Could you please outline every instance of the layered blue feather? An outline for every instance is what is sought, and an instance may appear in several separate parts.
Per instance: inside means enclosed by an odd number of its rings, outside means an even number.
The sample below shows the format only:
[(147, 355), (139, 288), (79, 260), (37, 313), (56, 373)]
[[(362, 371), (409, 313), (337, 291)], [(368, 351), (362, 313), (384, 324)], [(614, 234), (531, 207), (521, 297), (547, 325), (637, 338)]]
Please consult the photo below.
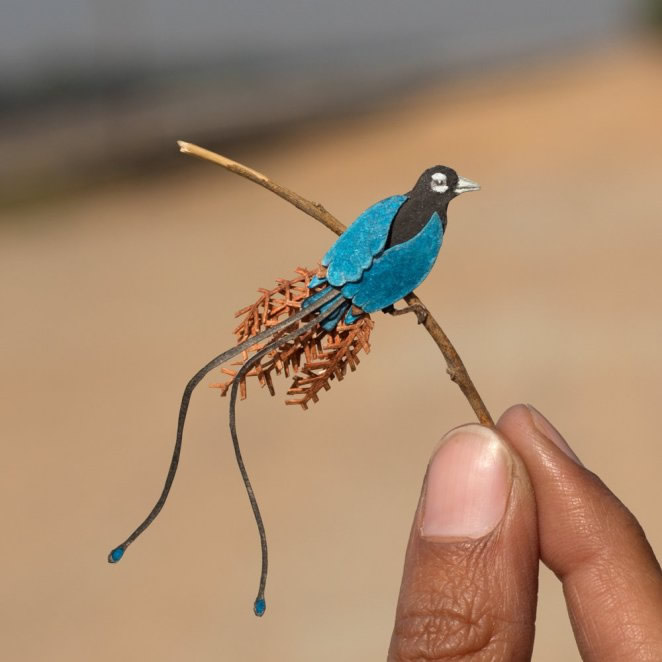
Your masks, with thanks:
[(400, 207), (408, 198), (404, 195), (397, 195), (385, 199), (372, 206), (362, 213), (336, 241), (322, 259), (322, 265), (327, 267), (326, 279), (331, 286), (339, 287), (349, 282), (358, 281), (366, 269), (370, 267), (375, 256), (382, 252), (387, 240), (389, 231), (392, 221)]
[(375, 257), (370, 267), (364, 271), (359, 281), (345, 284), (340, 290), (342, 295), (364, 311), (370, 313), (388, 307), (408, 294), (421, 284), (432, 268), (440, 249), (443, 237), (442, 221), (435, 211), (429, 221), (419, 233), (407, 241), (392, 247)]
[[(322, 265), (328, 268), (324, 277), (314, 276), (309, 285), (310, 289), (325, 284), (326, 288), (310, 296), (303, 305), (309, 305), (333, 288), (347, 300), (347, 306), (341, 306), (332, 317), (321, 322), (324, 328), (332, 331), (340, 319), (344, 318), (346, 323), (352, 323), (356, 318), (349, 307), (350, 302), (364, 311), (370, 313), (386, 308), (413, 291), (427, 276), (435, 262), (443, 239), (443, 226), (438, 213), (434, 212), (420, 232), (407, 241), (384, 250), (392, 223), (399, 209), (408, 198), (403, 194), (382, 200), (363, 212), (337, 240), (322, 259)], [(338, 299), (335, 299), (320, 310), (321, 315)]]

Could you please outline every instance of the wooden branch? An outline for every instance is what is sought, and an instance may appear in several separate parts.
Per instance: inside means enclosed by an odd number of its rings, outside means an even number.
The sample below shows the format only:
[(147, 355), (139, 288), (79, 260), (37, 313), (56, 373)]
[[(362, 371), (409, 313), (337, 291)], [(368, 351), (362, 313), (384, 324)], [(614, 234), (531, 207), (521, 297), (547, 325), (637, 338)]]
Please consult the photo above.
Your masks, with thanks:
[[(318, 221), (337, 235), (341, 235), (346, 227), (320, 204), (307, 200), (293, 191), (276, 183), (265, 175), (221, 155), (184, 141), (177, 141), (182, 153), (207, 160), (266, 188)], [(414, 292), (404, 298), (409, 305), (417, 304), (423, 306), (428, 313), (423, 325), (437, 345), (445, 359), (449, 376), (458, 385), (470, 404), (480, 423), (489, 426), (495, 425), (470, 377), (458, 353), (441, 327)]]
[(290, 203), (324, 225), (337, 235), (342, 235), (346, 227), (320, 204), (307, 200), (296, 193), (274, 182), (261, 173), (221, 155), (184, 141), (176, 141), (181, 152), (212, 162), (228, 170), (264, 187)]

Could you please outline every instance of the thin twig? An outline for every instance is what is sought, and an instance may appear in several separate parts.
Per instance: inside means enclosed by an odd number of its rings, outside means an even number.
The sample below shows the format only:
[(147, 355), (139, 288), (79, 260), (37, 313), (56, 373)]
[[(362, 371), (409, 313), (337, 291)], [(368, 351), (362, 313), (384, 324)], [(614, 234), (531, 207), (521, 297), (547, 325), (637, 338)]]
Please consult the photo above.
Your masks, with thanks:
[[(341, 235), (346, 227), (320, 204), (308, 200), (291, 190), (278, 184), (263, 174), (221, 155), (184, 141), (177, 141), (181, 152), (212, 162), (232, 172), (261, 185), (295, 206), (325, 226), (337, 235)], [(458, 353), (441, 327), (414, 292), (404, 298), (409, 305), (416, 304), (423, 306), (428, 313), (423, 325), (438, 346), (445, 359), (449, 376), (461, 389), (479, 420), (484, 425), (493, 426), (494, 422), (473, 383)]]

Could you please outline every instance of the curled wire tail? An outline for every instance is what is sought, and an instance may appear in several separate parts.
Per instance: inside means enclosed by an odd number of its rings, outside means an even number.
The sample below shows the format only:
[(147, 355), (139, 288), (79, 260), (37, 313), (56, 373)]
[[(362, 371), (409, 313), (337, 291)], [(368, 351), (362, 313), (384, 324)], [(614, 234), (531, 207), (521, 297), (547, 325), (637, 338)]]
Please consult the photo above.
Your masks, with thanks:
[[(190, 379), (185, 388), (179, 409), (176, 439), (170, 464), (162, 492), (153, 508), (142, 523), (137, 527), (125, 541), (110, 551), (107, 558), (109, 563), (113, 564), (120, 561), (129, 545), (137, 539), (150, 525), (156, 518), (165, 504), (177, 471), (181, 450), (184, 426), (186, 419), (191, 396), (194, 389), (209, 372), (242, 352), (271, 337), (275, 334), (318, 310), (339, 295), (336, 291), (332, 291), (307, 308), (303, 309), (271, 327), (218, 355), (204, 366)], [(289, 337), (284, 335), (282, 341)]]
[[(333, 316), (338, 309), (346, 303), (345, 299), (334, 292), (339, 300), (334, 303), (322, 314), (293, 331), (267, 345), (244, 363), (233, 380), (231, 390), (229, 408), (229, 419), (230, 431), (237, 462), (248, 496), (257, 526), (260, 539), (262, 562), (258, 593), (254, 603), (254, 614), (259, 617), (263, 616), (266, 610), (265, 592), (268, 569), (268, 548), (265, 529), (260, 511), (243, 459), (239, 443), (236, 426), (236, 403), (239, 384), (248, 372), (265, 356), (282, 345), (290, 342), (319, 324)], [(310, 306), (303, 310), (311, 311), (315, 306)]]

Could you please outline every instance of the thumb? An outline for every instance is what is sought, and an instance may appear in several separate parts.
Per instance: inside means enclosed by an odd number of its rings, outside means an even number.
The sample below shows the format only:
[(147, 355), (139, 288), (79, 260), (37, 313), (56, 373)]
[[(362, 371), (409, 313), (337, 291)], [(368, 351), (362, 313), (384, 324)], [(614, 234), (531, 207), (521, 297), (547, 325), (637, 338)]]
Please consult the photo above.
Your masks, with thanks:
[(530, 481), (523, 463), (496, 430), (476, 425), (468, 425), (455, 429), (446, 435), (430, 461), (410, 536), (389, 656), (389, 662), (410, 662), (422, 660), (530, 660), (533, 644), (537, 589), (538, 545), (535, 501)]

